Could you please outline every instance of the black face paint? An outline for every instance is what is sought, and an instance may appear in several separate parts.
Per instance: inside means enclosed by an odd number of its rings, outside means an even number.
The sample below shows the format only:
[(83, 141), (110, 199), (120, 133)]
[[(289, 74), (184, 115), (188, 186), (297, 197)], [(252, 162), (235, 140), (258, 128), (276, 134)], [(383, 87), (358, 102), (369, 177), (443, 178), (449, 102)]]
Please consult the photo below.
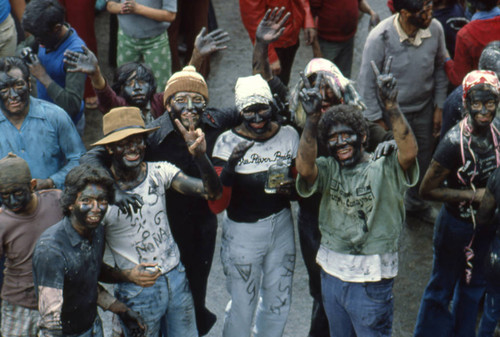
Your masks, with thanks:
[(205, 98), (201, 95), (197, 93), (189, 92), (178, 92), (171, 98), (170, 105), (170, 115), (172, 120), (177, 119), (181, 122), (186, 129), (190, 127), (189, 116), (192, 116), (193, 123), (195, 128), (199, 126), (203, 112), (205, 111), (206, 103)]
[(57, 45), (58, 44), (60, 39), (59, 38), (57, 32), (54, 32), (53, 29), (48, 29), (50, 30), (42, 31), (32, 32), (37, 43), (49, 50), (53, 50)]
[(72, 207), (72, 211), (71, 216), (76, 219), (80, 228), (88, 229), (92, 230), (98, 227), (104, 217), (105, 214), (108, 207), (107, 193), (100, 185), (90, 184), (85, 187), (85, 189), (79, 193), (75, 202)]
[(22, 72), (19, 68), (15, 68), (6, 73), (4, 72), (0, 73), (0, 107), (5, 114), (10, 116), (22, 114), (25, 110), (29, 101), (29, 88), (28, 84), (24, 78)]
[(126, 170), (138, 167), (142, 163), (144, 159), (146, 146), (145, 142), (145, 138), (144, 134), (139, 134), (130, 136), (118, 142), (109, 145), (112, 151), (112, 155), (113, 165), (116, 165), (119, 169)]
[(344, 124), (335, 124), (330, 128), (329, 137), (327, 143), (327, 147), (330, 154), (332, 156), (343, 166), (350, 167), (355, 166), (360, 161), (362, 154), (362, 140), (360, 136), (354, 132), (352, 128)]
[(132, 73), (125, 83), (122, 89), (122, 94), (125, 99), (129, 105), (137, 107), (141, 109), (147, 106), (148, 102), (149, 102), (153, 93), (151, 84), (145, 78), (144, 71), (137, 71)]
[(8, 209), (15, 213), (21, 212), (25, 210), (32, 198), (32, 192), (29, 184), (25, 183), (13, 183), (15, 184), (2, 185), (0, 188), (0, 199), (3, 205)]
[(484, 90), (479, 89), (475, 90), (471, 90), (467, 95), (466, 100), (466, 108), (469, 113), (471, 117), (471, 121), (472, 125), (475, 130), (481, 130), (487, 128), (491, 123), (496, 114), (499, 102), (499, 96), (488, 90)]
[(432, 10), (433, 6), (431, 1), (427, 1), (426, 3), (425, 1), (423, 8), (419, 11), (415, 13), (411, 13), (411, 14), (408, 18), (408, 22), (414, 26), (420, 29), (423, 29), (428, 28), (431, 22), (432, 18)]
[(256, 104), (245, 108), (242, 112), (243, 122), (247, 129), (252, 131), (257, 134), (263, 134), (269, 130), (271, 126), (272, 110), (271, 105), (261, 104)]

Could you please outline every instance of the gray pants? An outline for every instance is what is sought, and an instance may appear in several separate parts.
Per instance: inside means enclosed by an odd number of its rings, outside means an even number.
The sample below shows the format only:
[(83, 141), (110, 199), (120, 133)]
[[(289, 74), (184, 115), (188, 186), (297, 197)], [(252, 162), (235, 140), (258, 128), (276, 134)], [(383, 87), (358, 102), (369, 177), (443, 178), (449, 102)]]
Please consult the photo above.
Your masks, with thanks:
[(418, 193), (421, 182), (426, 172), (431, 160), (434, 143), (434, 138), (432, 134), (433, 128), (433, 122), (434, 106), (432, 102), (431, 102), (420, 111), (408, 113), (404, 113), (405, 116), (409, 124), (413, 131), (417, 141), (418, 149), (417, 159), (419, 167), (419, 179), (417, 185), (408, 190), (405, 197), (405, 207), (407, 211), (418, 211), (430, 207), (430, 205), (419, 197)]
[(322, 39), (318, 37), (320, 48), (324, 58), (329, 60), (335, 64), (346, 78), (350, 78), (353, 58), (354, 40), (354, 35), (352, 38), (346, 41), (340, 42), (329, 41)]

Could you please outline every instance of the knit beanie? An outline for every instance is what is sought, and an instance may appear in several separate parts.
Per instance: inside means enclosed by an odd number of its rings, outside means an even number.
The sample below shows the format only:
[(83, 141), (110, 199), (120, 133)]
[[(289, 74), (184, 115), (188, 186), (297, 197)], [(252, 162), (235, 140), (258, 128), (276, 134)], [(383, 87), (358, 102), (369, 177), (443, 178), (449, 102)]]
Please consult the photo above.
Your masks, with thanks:
[(9, 153), (7, 156), (0, 160), (0, 184), (4, 185), (6, 184), (25, 183), (29, 183), (32, 179), (31, 173), (28, 165), (26, 161), (12, 153)]
[(273, 99), (271, 91), (267, 82), (262, 78), (260, 74), (251, 76), (238, 78), (235, 88), (235, 104), (238, 110), (238, 111), (242, 111), (246, 108), (252, 105), (257, 104), (264, 104), (268, 105)]
[(167, 82), (164, 93), (163, 102), (166, 106), (167, 101), (170, 97), (178, 92), (193, 92), (201, 94), (205, 99), (208, 103), (208, 90), (207, 85), (202, 75), (197, 72), (196, 71), (195, 67), (189, 65), (183, 68), (182, 71), (177, 72), (172, 75)]

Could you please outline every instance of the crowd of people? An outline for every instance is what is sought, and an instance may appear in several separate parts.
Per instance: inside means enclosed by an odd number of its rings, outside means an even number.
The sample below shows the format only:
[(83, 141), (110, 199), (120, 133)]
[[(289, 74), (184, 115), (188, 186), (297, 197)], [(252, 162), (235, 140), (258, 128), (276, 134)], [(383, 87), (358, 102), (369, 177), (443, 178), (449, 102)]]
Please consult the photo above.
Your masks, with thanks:
[[(302, 256), (306, 265), (313, 304), (308, 337), (392, 336), (393, 287), (398, 271), (399, 241), (407, 216), (435, 226), (432, 275), (424, 292), (414, 331), (415, 337), (493, 337), (500, 314), (500, 236), (497, 211), (500, 205), (500, 119), (496, 118), (500, 99), (500, 11), (497, 0), (471, 0), (467, 7), (453, 0), (433, 4), (432, 0), (388, 0), (393, 15), (381, 21), (366, 0), (352, 2), (336, 0), (240, 1), (241, 19), (253, 44), (252, 74), (236, 79), (234, 105), (225, 108), (209, 106), (208, 72), (211, 53), (225, 50), (231, 34), (210, 24), (210, 0), (196, 0), (191, 5), (173, 0), (107, 0), (103, 6), (118, 19), (116, 71), (112, 82), (105, 78), (99, 65), (93, 21), (95, 1), (31, 0), (0, 0), (0, 248), (2, 275), (1, 336), (43, 336), (100, 337), (104, 335), (98, 307), (112, 312), (113, 336), (207, 336), (218, 318), (224, 320), (223, 337), (282, 337), (291, 305), (296, 252), (291, 202), (298, 202), (297, 226)], [(206, 307), (207, 285), (215, 249), (218, 218), (222, 227), (221, 260), (230, 299), (224, 317), (218, 317)], [(370, 15), (370, 32), (363, 51), (358, 82), (350, 79), (356, 29), (360, 13)], [(87, 149), (82, 142), (86, 109), (97, 108), (102, 112), (102, 137)], [(301, 30), (314, 53), (297, 82), (288, 85)], [(178, 54), (182, 38), (188, 45), (189, 63), (183, 66)], [(114, 295), (102, 283), (114, 284)], [(430, 201), (442, 203), (440, 211)]]

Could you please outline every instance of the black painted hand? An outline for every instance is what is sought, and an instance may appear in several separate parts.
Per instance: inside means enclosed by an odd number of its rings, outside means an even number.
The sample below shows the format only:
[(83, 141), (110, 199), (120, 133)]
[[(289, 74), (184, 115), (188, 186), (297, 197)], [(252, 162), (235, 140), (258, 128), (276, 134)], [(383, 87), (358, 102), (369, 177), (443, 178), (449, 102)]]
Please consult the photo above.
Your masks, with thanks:
[(118, 314), (120, 318), (126, 327), (128, 331), (130, 336), (135, 337), (141, 337), (146, 336), (147, 330), (147, 326), (144, 322), (141, 316), (136, 312), (129, 309), (127, 311)]
[(393, 57), (390, 55), (385, 64), (383, 73), (380, 72), (373, 60), (371, 61), (371, 65), (374, 73), (375, 73), (378, 90), (379, 99), (386, 105), (389, 104), (397, 104), (397, 100), (398, 90), (396, 86), (397, 82), (390, 70)]
[(273, 9), (268, 9), (265, 14), (263, 18), (259, 24), (256, 31), (256, 40), (264, 43), (268, 44), (277, 40), (283, 33), (285, 29), (285, 24), (289, 18), (291, 14), (289, 13), (283, 16), (284, 10), (285, 12), (285, 7), (276, 7)]
[(301, 75), (304, 84), (304, 88), (299, 92), (299, 99), (305, 112), (308, 116), (319, 115), (321, 111), (321, 107), (323, 98), (320, 91), (320, 87), (323, 80), (322, 74), (318, 73), (314, 87), (311, 87), (309, 80), (306, 77), (303, 72), (300, 72), (300, 77)]
[(248, 150), (254, 145), (254, 141), (242, 141), (236, 145), (228, 159), (226, 166), (230, 171), (234, 172), (235, 167)]
[(115, 200), (114, 204), (119, 208), (121, 212), (125, 214), (130, 216), (134, 213), (137, 213), (144, 203), (142, 198), (140, 195), (132, 193), (127, 193), (118, 188), (115, 188)]
[(225, 44), (230, 41), (229, 34), (221, 29), (217, 29), (207, 34), (207, 31), (205, 27), (203, 27), (198, 35), (197, 35), (194, 46), (197, 49), (201, 56), (207, 56), (217, 51), (226, 49), (227, 47)]
[(178, 120), (180, 119), (175, 119), (174, 121), (179, 131), (182, 135), (187, 144), (188, 150), (192, 156), (197, 156), (206, 154), (206, 149), (207, 145), (206, 144), (205, 135), (200, 128), (195, 129), (193, 119), (191, 115), (189, 117), (189, 130), (185, 128), (183, 124)]
[(379, 144), (378, 145), (376, 149), (374, 150), (372, 160), (376, 160), (382, 157), (383, 156), (387, 156), (391, 154), (395, 150), (398, 148), (395, 140), (391, 140), (389, 141), (385, 141)]
[(67, 66), (67, 72), (79, 72), (84, 73), (91, 76), (94, 75), (97, 70), (98, 66), (98, 60), (96, 56), (86, 46), (82, 46), (83, 53), (69, 50), (66, 50), (64, 54), (64, 62)]

